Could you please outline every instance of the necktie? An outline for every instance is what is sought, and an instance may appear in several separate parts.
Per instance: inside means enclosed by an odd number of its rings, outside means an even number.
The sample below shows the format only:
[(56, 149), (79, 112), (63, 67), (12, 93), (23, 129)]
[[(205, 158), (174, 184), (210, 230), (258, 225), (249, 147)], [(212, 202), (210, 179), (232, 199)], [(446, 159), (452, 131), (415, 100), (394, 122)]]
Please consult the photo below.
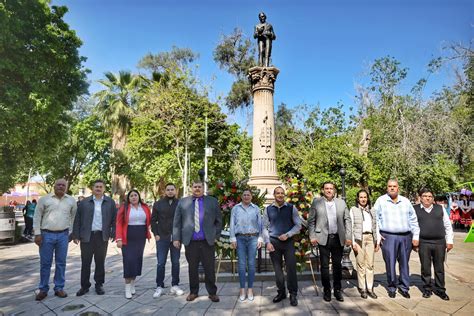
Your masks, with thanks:
[(199, 211), (199, 200), (197, 197), (195, 200), (194, 217), (194, 229), (196, 233), (200, 231)]

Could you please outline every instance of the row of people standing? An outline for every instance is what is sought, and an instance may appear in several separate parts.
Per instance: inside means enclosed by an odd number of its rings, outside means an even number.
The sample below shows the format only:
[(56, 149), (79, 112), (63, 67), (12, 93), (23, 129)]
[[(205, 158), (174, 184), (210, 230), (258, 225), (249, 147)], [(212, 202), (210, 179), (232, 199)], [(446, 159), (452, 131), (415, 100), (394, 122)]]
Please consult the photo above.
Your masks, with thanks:
[[(141, 273), (145, 240), (152, 238), (149, 229), (151, 225), (157, 244), (157, 288), (153, 297), (159, 297), (164, 287), (164, 266), (169, 251), (172, 258), (172, 293), (180, 295), (184, 292), (179, 287), (179, 256), (181, 244), (185, 244), (185, 251), (189, 269), (190, 293), (186, 300), (191, 301), (197, 298), (199, 289), (198, 267), (201, 262), (205, 271), (206, 288), (212, 301), (218, 302), (214, 268), (215, 249), (214, 242), (219, 238), (222, 227), (221, 211), (215, 198), (203, 195), (203, 182), (195, 181), (192, 188), (193, 195), (178, 201), (175, 196), (177, 190), (173, 184), (166, 185), (166, 196), (153, 205), (153, 215), (146, 204), (142, 202), (138, 190), (129, 191), (126, 202), (117, 213), (114, 201), (103, 194), (105, 190), (105, 183), (99, 180), (94, 183), (93, 195), (80, 203), (76, 214), (76, 204), (73, 198), (65, 194), (68, 183), (61, 179), (56, 181), (53, 193), (40, 200), (34, 222), (36, 231), (42, 231), (34, 240), (40, 246), (41, 278), (37, 301), (47, 296), (53, 252), (56, 250), (55, 296), (66, 297), (63, 287), (69, 228), (73, 227), (71, 237), (77, 243), (81, 243), (81, 289), (75, 294), (79, 296), (86, 294), (90, 287), (90, 266), (93, 258), (96, 265), (94, 278), (97, 295), (104, 294), (104, 265), (108, 241), (116, 235), (118, 248), (122, 248), (126, 297), (130, 299), (135, 292), (134, 281)], [(356, 254), (361, 297), (376, 297), (373, 288), (373, 253), (381, 247), (386, 266), (389, 297), (394, 297), (397, 288), (404, 297), (408, 297), (409, 279), (408, 262), (411, 249), (419, 250), (422, 263), (422, 278), (425, 283), (424, 297), (429, 297), (432, 290), (443, 299), (449, 299), (445, 292), (441, 249), (452, 250), (452, 232), (446, 214), (433, 205), (433, 195), (431, 191), (421, 192), (422, 207), (413, 208), (407, 199), (398, 195), (398, 181), (390, 180), (387, 186), (387, 194), (380, 197), (372, 210), (367, 192), (362, 190), (357, 194), (357, 206), (349, 211), (344, 201), (335, 197), (336, 191), (335, 185), (329, 181), (322, 186), (322, 198), (313, 201), (308, 221), (311, 243), (320, 247), (322, 280), (325, 301), (331, 301), (331, 287), (329, 279), (329, 261), (333, 262), (333, 283), (334, 297), (343, 302), (341, 283), (342, 270), (341, 263), (343, 245), (352, 245)], [(300, 231), (301, 223), (296, 207), (285, 201), (285, 190), (278, 186), (274, 191), (275, 202), (265, 209), (262, 218), (257, 207), (251, 203), (251, 191), (244, 191), (242, 202), (235, 206), (231, 215), (231, 241), (239, 254), (240, 300), (254, 300), (252, 288), (255, 271), (256, 250), (265, 243), (274, 267), (278, 292), (273, 301), (278, 302), (286, 298), (285, 280), (282, 270), (284, 257), (287, 274), (287, 287), (290, 294), (290, 304), (296, 306), (298, 290), (293, 238)], [(400, 269), (400, 283), (396, 280), (395, 263), (398, 259)], [(435, 266), (435, 285), (431, 284), (431, 260)], [(249, 289), (245, 294), (245, 280)]]
[[(421, 264), (421, 276), (423, 283), (423, 297), (428, 298), (434, 293), (444, 300), (449, 300), (445, 287), (444, 264), (445, 256), (453, 247), (453, 232), (447, 214), (441, 206), (434, 204), (434, 196), (432, 191), (426, 188), (420, 190), (421, 204), (413, 207), (409, 200), (399, 194), (399, 187), (397, 179), (392, 179), (387, 182), (387, 193), (378, 198), (373, 209), (367, 191), (361, 190), (357, 193), (356, 206), (349, 211), (345, 202), (337, 197), (335, 183), (327, 182), (321, 187), (323, 197), (313, 201), (308, 219), (308, 226), (311, 243), (319, 248), (321, 267), (321, 278), (325, 301), (331, 301), (331, 290), (338, 301), (344, 301), (342, 294), (342, 267), (341, 262), (344, 245), (352, 245), (357, 260), (358, 288), (362, 298), (378, 298), (373, 289), (374, 283), (374, 254), (381, 249), (385, 264), (387, 279), (387, 289), (389, 297), (394, 298), (397, 290), (404, 298), (410, 298), (409, 289), (410, 284), (409, 261), (411, 250), (418, 252)], [(294, 206), (285, 202), (285, 193), (283, 187), (277, 187), (274, 192), (275, 202), (264, 210), (262, 230), (258, 231), (259, 219), (258, 212), (249, 201), (251, 197), (249, 190), (242, 195), (243, 202), (235, 206), (231, 215), (231, 241), (237, 249), (239, 264), (240, 292), (239, 299), (245, 300), (245, 271), (247, 266), (248, 276), (248, 288), (247, 299), (253, 300), (252, 288), (255, 264), (255, 253), (263, 236), (274, 267), (278, 293), (272, 301), (276, 303), (286, 298), (286, 292), (282, 269), (282, 257), (284, 257), (287, 275), (287, 287), (290, 294), (290, 304), (297, 306), (297, 290), (296, 263), (292, 237), (300, 231), (301, 222)], [(331, 289), (329, 267), (332, 260), (333, 282)], [(397, 280), (396, 267), (397, 260), (399, 264), (400, 276)], [(431, 265), (435, 274), (434, 283), (431, 278)]]
[[(74, 198), (66, 194), (67, 181), (59, 178), (54, 185), (54, 192), (40, 199), (34, 221), (35, 234), (35, 242), (39, 247), (41, 268), (39, 289), (35, 299), (40, 301), (47, 297), (49, 289), (49, 282), (53, 256), (55, 256), (56, 266), (54, 280), (54, 295), (64, 299), (68, 294), (64, 291), (66, 262), (68, 243), (72, 240), (81, 247), (81, 286), (75, 295), (82, 296), (89, 292), (91, 286), (90, 279), (92, 259), (95, 264), (94, 278), (97, 295), (105, 294), (104, 286), (105, 280), (105, 260), (109, 241), (116, 239), (118, 248), (122, 248), (123, 265), (125, 284), (125, 296), (130, 299), (135, 292), (135, 278), (141, 274), (145, 241), (151, 239), (150, 227), (152, 222), (150, 209), (141, 199), (138, 190), (130, 190), (125, 203), (117, 210), (114, 200), (104, 195), (105, 184), (101, 179), (93, 183), (93, 195), (84, 199), (77, 205)], [(180, 296), (184, 293), (179, 287), (179, 255), (182, 242), (185, 246), (189, 269), (191, 294), (186, 298), (190, 301), (196, 298), (199, 287), (198, 267), (200, 260), (204, 264), (206, 275), (206, 286), (210, 294), (210, 299), (215, 302), (219, 301), (215, 284), (214, 265), (214, 240), (220, 235), (221, 223), (221, 213), (216, 199), (203, 195), (203, 183), (196, 180), (193, 186), (193, 196), (181, 199), (178, 208), (174, 184), (167, 185), (167, 196), (154, 204), (153, 227), (157, 244), (157, 290), (153, 297), (158, 297), (163, 286), (164, 266), (168, 249), (172, 252), (173, 275), (171, 292)], [(163, 200), (171, 206), (168, 210), (162, 210)], [(194, 224), (196, 210), (199, 223)], [(170, 248), (171, 239), (176, 249)], [(174, 231), (171, 238), (170, 231)]]
[[(367, 298), (367, 295), (377, 298), (372, 289), (373, 285), (374, 260), (373, 255), (381, 247), (386, 270), (388, 294), (390, 298), (395, 298), (397, 290), (404, 298), (410, 298), (409, 290), (410, 284), (409, 261), (412, 250), (418, 252), (421, 265), (421, 278), (423, 282), (423, 298), (429, 298), (433, 293), (444, 300), (449, 300), (445, 287), (444, 264), (446, 253), (453, 249), (453, 230), (447, 214), (441, 205), (434, 204), (434, 194), (429, 188), (422, 188), (419, 193), (421, 200), (420, 204), (413, 206), (408, 199), (399, 194), (399, 187), (397, 179), (392, 179), (387, 182), (387, 193), (378, 198), (372, 210), (371, 204), (366, 191), (362, 190), (357, 193), (357, 206), (351, 209), (351, 216), (353, 220), (353, 248), (356, 255), (358, 280), (358, 285), (362, 298)], [(435, 274), (434, 283), (432, 282), (431, 271), (433, 265)], [(400, 276), (397, 280), (396, 267), (398, 261)]]

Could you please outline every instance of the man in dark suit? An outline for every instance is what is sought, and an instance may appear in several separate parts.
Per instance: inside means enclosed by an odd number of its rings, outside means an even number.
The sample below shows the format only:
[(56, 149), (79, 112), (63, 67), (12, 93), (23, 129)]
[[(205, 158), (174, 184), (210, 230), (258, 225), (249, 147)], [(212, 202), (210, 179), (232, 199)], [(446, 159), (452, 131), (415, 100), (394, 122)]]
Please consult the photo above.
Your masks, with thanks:
[(93, 257), (95, 262), (95, 269), (94, 276), (96, 293), (100, 296), (104, 294), (103, 284), (105, 279), (105, 260), (107, 251), (108, 239), (115, 239), (115, 226), (117, 209), (115, 203), (111, 198), (104, 195), (105, 189), (105, 183), (101, 180), (96, 180), (93, 185), (93, 194), (80, 202), (74, 221), (73, 232), (74, 243), (80, 244), (82, 265), (81, 270), (81, 288), (75, 295), (81, 296), (87, 293), (91, 285), (90, 281), (91, 265)]
[(324, 290), (324, 300), (329, 302), (331, 299), (331, 291), (329, 271), (329, 265), (330, 257), (332, 258), (332, 262), (334, 297), (339, 301), (344, 301), (341, 291), (342, 268), (341, 264), (344, 244), (351, 245), (352, 231), (352, 225), (349, 211), (345, 202), (341, 199), (335, 197), (336, 190), (335, 185), (331, 182), (325, 182), (322, 187), (322, 191), (323, 197), (313, 201), (308, 218), (308, 225), (311, 243), (315, 246), (318, 245), (320, 253), (321, 267), (321, 277)]
[(203, 181), (195, 180), (192, 186), (192, 196), (186, 197), (180, 200), (176, 209), (173, 224), (173, 245), (179, 249), (182, 243), (185, 247), (185, 254), (188, 262), (190, 289), (190, 293), (186, 299), (188, 301), (193, 301), (198, 297), (199, 285), (199, 279), (198, 268), (200, 261), (204, 267), (205, 277), (205, 283), (210, 299), (214, 302), (219, 302), (219, 298), (217, 295), (217, 288), (215, 284), (215, 248), (214, 243), (220, 236), (222, 225), (222, 217), (220, 208), (218, 202), (215, 198), (208, 196), (204, 196)]

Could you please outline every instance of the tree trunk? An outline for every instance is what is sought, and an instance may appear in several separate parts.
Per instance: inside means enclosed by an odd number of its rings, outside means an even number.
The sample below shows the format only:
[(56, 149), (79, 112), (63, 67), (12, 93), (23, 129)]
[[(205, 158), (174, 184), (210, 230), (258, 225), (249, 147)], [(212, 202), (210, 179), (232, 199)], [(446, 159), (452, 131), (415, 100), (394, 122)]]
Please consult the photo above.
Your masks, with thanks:
[[(125, 175), (117, 174), (116, 169), (114, 165), (111, 166), (112, 180), (112, 196), (115, 198), (119, 198), (120, 203), (124, 202), (126, 197), (125, 195), (126, 191), (130, 189), (130, 183), (128, 177)], [(112, 138), (112, 155), (114, 155), (118, 152), (122, 152), (125, 147), (127, 139), (126, 134), (121, 131), (115, 131)]]

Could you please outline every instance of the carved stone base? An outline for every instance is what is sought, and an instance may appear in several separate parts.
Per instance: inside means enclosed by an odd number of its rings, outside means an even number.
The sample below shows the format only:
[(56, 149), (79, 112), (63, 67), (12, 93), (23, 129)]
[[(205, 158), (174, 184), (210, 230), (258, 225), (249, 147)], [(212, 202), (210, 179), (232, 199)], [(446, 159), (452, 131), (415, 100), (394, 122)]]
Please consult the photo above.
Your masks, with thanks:
[(257, 187), (260, 191), (262, 193), (266, 191), (265, 198), (265, 204), (263, 205), (267, 206), (274, 202), (274, 199), (273, 192), (276, 187), (280, 186), (284, 187), (282, 183), (278, 177), (276, 176), (251, 176), (248, 185), (251, 186)]

